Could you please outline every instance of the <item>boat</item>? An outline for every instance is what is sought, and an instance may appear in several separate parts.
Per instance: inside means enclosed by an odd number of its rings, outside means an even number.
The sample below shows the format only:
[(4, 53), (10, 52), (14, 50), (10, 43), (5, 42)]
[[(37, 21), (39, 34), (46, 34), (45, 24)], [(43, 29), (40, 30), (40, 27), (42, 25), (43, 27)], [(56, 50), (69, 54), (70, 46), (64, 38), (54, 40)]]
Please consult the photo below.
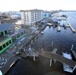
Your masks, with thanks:
[[(63, 70), (70, 73), (74, 73), (73, 72), (76, 68), (76, 64), (74, 67), (70, 67), (70, 66), (64, 63), (63, 64)], [(62, 53), (63, 57), (64, 57), (68, 59), (72, 60), (72, 57), (70, 53), (63, 53), (65, 52)]]
[(0, 69), (0, 75), (3, 75), (2, 71)]
[(57, 26), (57, 31), (60, 32), (60, 26)]
[(41, 34), (44, 34), (44, 32), (41, 32)]

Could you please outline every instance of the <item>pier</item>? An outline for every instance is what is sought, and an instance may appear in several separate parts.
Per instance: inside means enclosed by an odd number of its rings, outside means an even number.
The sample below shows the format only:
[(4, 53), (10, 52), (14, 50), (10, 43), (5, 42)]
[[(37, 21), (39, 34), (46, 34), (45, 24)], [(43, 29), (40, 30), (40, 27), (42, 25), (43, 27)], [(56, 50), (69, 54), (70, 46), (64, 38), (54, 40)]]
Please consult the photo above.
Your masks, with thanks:
[(68, 25), (72, 31), (73, 32), (75, 33), (76, 31), (71, 25), (69, 22)]
[(47, 23), (48, 26), (53, 26), (53, 24), (51, 23)]
[(17, 57), (11, 57), (11, 59), (9, 59), (9, 60), (1, 69), (1, 70), (3, 74), (4, 75), (7, 73), (16, 62), (18, 59)]
[(64, 63), (72, 67), (74, 67), (76, 64), (76, 62), (72, 60), (66, 58), (58, 54), (50, 52), (50, 54), (48, 51), (44, 51), (44, 50), (39, 53), (42, 57), (43, 56), (46, 57), (50, 59), (57, 59), (55, 60), (62, 62), (60, 63)]

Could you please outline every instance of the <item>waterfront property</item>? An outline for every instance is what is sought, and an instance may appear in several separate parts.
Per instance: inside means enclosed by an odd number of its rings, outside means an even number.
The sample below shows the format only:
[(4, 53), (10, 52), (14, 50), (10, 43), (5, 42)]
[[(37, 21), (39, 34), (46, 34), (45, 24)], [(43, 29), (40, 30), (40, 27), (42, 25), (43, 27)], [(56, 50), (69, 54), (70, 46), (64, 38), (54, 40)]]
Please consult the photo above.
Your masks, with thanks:
[(26, 36), (25, 30), (26, 29), (22, 28), (18, 30), (18, 32), (13, 33), (15, 34), (10, 35), (10, 36), (14, 42), (16, 39), (19, 39), (25, 36)]
[(13, 33), (14, 29), (14, 26), (12, 24), (8, 23), (3, 23), (5, 24), (1, 24), (0, 27), (0, 54), (8, 48), (12, 43), (12, 38), (11, 38), (7, 35)]
[(22, 23), (25, 25), (30, 25), (42, 20), (44, 18), (52, 17), (51, 16), (51, 12), (49, 11), (45, 11), (37, 9), (32, 9), (34, 10), (21, 10), (20, 13), (21, 11), (21, 15)]
[(2, 54), (6, 49), (10, 47), (13, 43), (14, 42), (18, 39), (22, 38), (22, 37), (26, 36), (25, 31), (25, 29), (21, 28), (23, 29), (20, 29), (17, 31), (14, 30), (14, 26), (12, 24), (6, 23), (5, 24), (1, 24), (0, 27), (0, 54)]
[(33, 10), (21, 10), (20, 13), (21, 11), (21, 15), (22, 23), (25, 25), (31, 25), (33, 23), (42, 19), (42, 10), (35, 9)]
[(8, 34), (13, 33), (14, 29), (14, 26), (10, 23), (3, 23), (5, 24), (0, 24), (0, 37), (8, 35)]

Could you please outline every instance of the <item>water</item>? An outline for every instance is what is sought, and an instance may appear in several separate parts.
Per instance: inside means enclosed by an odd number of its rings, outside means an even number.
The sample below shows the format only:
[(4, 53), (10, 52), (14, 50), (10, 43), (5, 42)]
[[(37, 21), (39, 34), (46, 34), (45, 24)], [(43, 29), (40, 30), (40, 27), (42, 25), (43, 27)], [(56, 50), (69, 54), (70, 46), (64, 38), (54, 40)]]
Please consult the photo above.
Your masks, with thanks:
[[(52, 40), (54, 43), (54, 47), (58, 48), (58, 52), (59, 50), (60, 52), (61, 46), (63, 50), (67, 52), (68, 51), (70, 51), (71, 45), (74, 44), (74, 46), (73, 50), (75, 50), (76, 52), (76, 33), (74, 33), (69, 29), (71, 28), (63, 29), (65, 28), (61, 28), (61, 32), (57, 32), (56, 28), (50, 27), (47, 26), (44, 30), (43, 32), (45, 33), (42, 35), (40, 34), (37, 40), (33, 45), (33, 47), (37, 50), (39, 50), (44, 44), (44, 49), (48, 51), (52, 50), (51, 49), (51, 44)], [(50, 69), (49, 64), (49, 63), (48, 59), (39, 57), (39, 58), (36, 59), (36, 62), (33, 62), (32, 58), (28, 58), (24, 59), (23, 58), (20, 60), (19, 61), (12, 69), (8, 74), (9, 75), (45, 75), (49, 72), (56, 71), (61, 73), (61, 75), (63, 74), (68, 75), (75, 75), (75, 71), (74, 74), (70, 74), (63, 71), (62, 67), (61, 65), (63, 64), (57, 64), (56, 62), (57, 67), (55, 66), (51, 67)], [(67, 20), (67, 21), (71, 23), (71, 24), (74, 28), (76, 31), (76, 12), (64, 12), (64, 15), (65, 13), (68, 17), (69, 16)], [(58, 13), (61, 14), (63, 13)]]

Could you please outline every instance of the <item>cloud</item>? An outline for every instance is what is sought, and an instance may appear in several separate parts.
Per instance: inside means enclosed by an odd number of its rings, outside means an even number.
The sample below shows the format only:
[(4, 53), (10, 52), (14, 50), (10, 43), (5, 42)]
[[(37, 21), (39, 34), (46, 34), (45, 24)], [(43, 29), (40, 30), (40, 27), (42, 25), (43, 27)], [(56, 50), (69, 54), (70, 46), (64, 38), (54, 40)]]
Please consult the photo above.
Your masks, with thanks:
[(36, 9), (50, 10), (55, 10), (59, 9), (70, 10), (76, 10), (76, 1), (74, 0), (0, 0), (0, 11), (6, 11), (17, 10), (18, 11), (22, 9), (26, 10), (29, 9), (33, 9), (38, 8)]

